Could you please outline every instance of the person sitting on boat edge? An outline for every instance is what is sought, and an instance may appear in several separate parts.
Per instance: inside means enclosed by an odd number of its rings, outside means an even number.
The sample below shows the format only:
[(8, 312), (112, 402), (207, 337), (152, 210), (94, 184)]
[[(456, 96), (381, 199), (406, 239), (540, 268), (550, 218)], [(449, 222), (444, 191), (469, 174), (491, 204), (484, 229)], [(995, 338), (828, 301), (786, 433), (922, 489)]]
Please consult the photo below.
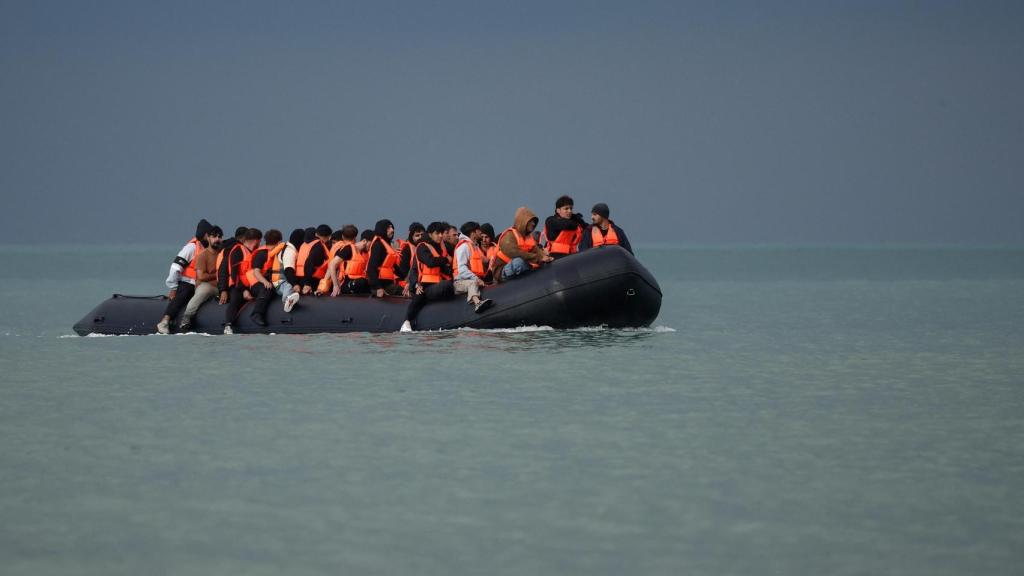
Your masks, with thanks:
[(480, 313), (493, 305), (492, 299), (481, 299), (481, 288), (485, 285), (484, 278), (485, 274), (484, 255), (477, 243), (482, 232), (479, 224), (473, 220), (463, 224), (460, 229), (461, 233), (454, 251), (454, 260), (455, 264), (453, 285), (455, 294), (467, 294), (467, 302), (474, 306), (476, 312)]
[[(327, 259), (328, 264), (326, 272), (319, 282), (314, 294), (320, 296), (330, 294), (337, 283), (337, 269), (334, 265), (336, 261), (338, 252), (353, 241), (355, 236), (359, 230), (353, 225), (349, 224), (335, 230), (330, 237), (330, 246)], [(351, 237), (346, 240), (345, 229), (350, 227)]]
[(407, 309), (405, 320), (400, 328), (401, 332), (413, 331), (413, 325), (421, 309), (430, 301), (445, 300), (454, 297), (454, 286), (450, 279), (451, 275), (448, 259), (442, 254), (443, 236), (448, 227), (440, 222), (432, 222), (427, 229), (427, 237), (416, 247), (416, 271), (410, 275), (410, 287), (414, 295)]
[(577, 252), (578, 245), (582, 237), (582, 232), (588, 225), (580, 213), (573, 213), (574, 201), (569, 195), (563, 195), (556, 200), (555, 207), (555, 214), (546, 218), (543, 235), (547, 240), (546, 250), (553, 258), (557, 259)]
[(502, 282), (523, 274), (553, 260), (535, 241), (533, 234), (539, 220), (537, 216), (528, 208), (524, 206), (516, 210), (513, 226), (505, 230), (498, 239), (498, 248), (491, 266), (495, 281)]
[(285, 245), (282, 241), (282, 233), (276, 229), (269, 229), (264, 238), (265, 242), (264, 246), (257, 248), (250, 253), (243, 262), (240, 268), (240, 279), (242, 284), (250, 293), (253, 299), (250, 315), (254, 323), (262, 327), (267, 327), (266, 312), (272, 297), (276, 295), (275, 288), (275, 283), (279, 283), (282, 274), (281, 261), (278, 257)]
[(484, 279), (488, 284), (493, 283), (493, 275), (491, 271), (491, 265), (494, 260), (497, 250), (495, 230), (490, 223), (483, 223), (481, 226), (481, 234), (479, 242), (480, 248), (484, 254), (484, 267), (486, 272)]
[(208, 234), (208, 247), (200, 252), (196, 259), (196, 291), (186, 306), (178, 328), (178, 332), (186, 332), (190, 330), (192, 321), (200, 306), (218, 294), (218, 270), (217, 262), (220, 258), (223, 232), (219, 226), (214, 226)]
[(277, 288), (278, 292), (282, 298), (284, 312), (289, 313), (299, 301), (301, 288), (296, 271), (296, 261), (299, 246), (303, 243), (305, 233), (303, 229), (297, 227), (291, 233), (284, 247), (278, 256), (280, 260), (283, 273)]
[(233, 334), (233, 324), (242, 306), (252, 298), (251, 292), (245, 288), (241, 276), (242, 265), (254, 250), (258, 247), (263, 236), (262, 231), (257, 228), (249, 228), (242, 242), (236, 245), (226, 257), (228, 264), (228, 283), (230, 294), (225, 314), (224, 334)]
[(296, 271), (302, 286), (301, 293), (305, 295), (312, 294), (325, 274), (329, 263), (328, 259), (332, 229), (327, 224), (321, 224), (315, 230), (315, 238), (304, 243), (299, 249), (296, 260)]
[(592, 210), (592, 225), (585, 230), (579, 246), (580, 251), (605, 245), (619, 245), (633, 255), (630, 243), (623, 230), (609, 219), (610, 212), (608, 206), (603, 203), (597, 203)]
[(233, 237), (222, 241), (222, 247), (217, 259), (217, 282), (220, 305), (226, 304), (230, 296), (230, 292), (228, 284), (228, 279), (229, 273), (227, 261), (227, 255), (230, 254), (234, 247), (243, 241), (248, 228), (245, 226), (238, 226)]
[(394, 227), (391, 221), (387, 219), (381, 219), (374, 225), (374, 236), (369, 248), (369, 258), (366, 271), (368, 283), (372, 294), (379, 298), (387, 294), (396, 295), (401, 293), (401, 287), (397, 284), (398, 274), (399, 255), (392, 245), (394, 234)]
[(170, 329), (170, 322), (187, 304), (195, 292), (196, 258), (203, 249), (209, 242), (208, 235), (213, 226), (205, 219), (201, 219), (197, 225), (195, 235), (182, 248), (172, 262), (165, 283), (169, 290), (168, 297), (169, 301), (163, 316), (157, 325), (157, 331), (162, 334), (168, 334)]
[(412, 222), (408, 228), (408, 237), (404, 240), (399, 240), (399, 263), (395, 270), (398, 275), (398, 284), (403, 290), (403, 295), (408, 296), (407, 292), (408, 278), (411, 272), (415, 247), (422, 240), (425, 233), (425, 227), (420, 222)]

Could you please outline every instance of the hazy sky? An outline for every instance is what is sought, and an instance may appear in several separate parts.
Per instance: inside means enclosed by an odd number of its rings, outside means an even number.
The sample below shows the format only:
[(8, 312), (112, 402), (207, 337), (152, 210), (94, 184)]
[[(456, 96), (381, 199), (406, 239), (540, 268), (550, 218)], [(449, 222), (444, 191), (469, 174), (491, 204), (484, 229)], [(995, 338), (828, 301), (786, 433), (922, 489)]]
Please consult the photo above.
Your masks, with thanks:
[(937, 242), (1024, 243), (1024, 1), (539, 2), (318, 2), (254, 1), (0, 2), (0, 242), (177, 242), (188, 238), (200, 216), (231, 229), (240, 224), (289, 229), (318, 223), (369, 225), (388, 216), (403, 230), (410, 220), (491, 221), (500, 231), (520, 204), (547, 216), (559, 194), (570, 193), (583, 213), (602, 200), (635, 242)]

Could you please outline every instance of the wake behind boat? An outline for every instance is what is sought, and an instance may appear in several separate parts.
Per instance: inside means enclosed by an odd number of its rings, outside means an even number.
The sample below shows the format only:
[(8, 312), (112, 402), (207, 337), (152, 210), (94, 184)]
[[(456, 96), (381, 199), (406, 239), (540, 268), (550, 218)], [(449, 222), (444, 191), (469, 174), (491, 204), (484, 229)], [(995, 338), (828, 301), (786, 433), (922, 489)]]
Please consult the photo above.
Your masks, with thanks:
[[(558, 260), (525, 275), (487, 288), (486, 293), (497, 305), (478, 315), (459, 298), (433, 303), (422, 310), (417, 321), (417, 330), (514, 328), (531, 325), (544, 325), (556, 328), (574, 328), (603, 325), (616, 328), (649, 326), (656, 318), (661, 306), (662, 292), (653, 275), (628, 252), (620, 247), (610, 245), (584, 251)], [(243, 309), (235, 326), (235, 333), (267, 333), (292, 334), (399, 331), (411, 300), (399, 297), (371, 298), (364, 296), (306, 297), (288, 314), (276, 305), (267, 310), (267, 327), (258, 326)], [(154, 334), (168, 300), (166, 296), (130, 296), (115, 294), (76, 323), (73, 328), (77, 334), (134, 335)], [(193, 321), (192, 331), (215, 334), (222, 333), (224, 322), (223, 307), (210, 300), (200, 308)]]

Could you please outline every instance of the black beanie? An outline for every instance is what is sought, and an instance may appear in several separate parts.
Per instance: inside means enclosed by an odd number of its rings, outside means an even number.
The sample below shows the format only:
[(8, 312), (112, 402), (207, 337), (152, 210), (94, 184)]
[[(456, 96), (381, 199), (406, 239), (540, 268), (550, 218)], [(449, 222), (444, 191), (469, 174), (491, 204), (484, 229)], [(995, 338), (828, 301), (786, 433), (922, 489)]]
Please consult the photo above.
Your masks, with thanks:
[(605, 219), (609, 219), (610, 212), (608, 206), (604, 203), (596, 203), (593, 207), (591, 212), (600, 216)]
[(205, 219), (201, 219), (197, 225), (195, 236), (195, 238), (201, 240), (214, 226)]
[(493, 226), (489, 223), (483, 223), (480, 227), (483, 233), (487, 235), (491, 238), (496, 240), (495, 232)]

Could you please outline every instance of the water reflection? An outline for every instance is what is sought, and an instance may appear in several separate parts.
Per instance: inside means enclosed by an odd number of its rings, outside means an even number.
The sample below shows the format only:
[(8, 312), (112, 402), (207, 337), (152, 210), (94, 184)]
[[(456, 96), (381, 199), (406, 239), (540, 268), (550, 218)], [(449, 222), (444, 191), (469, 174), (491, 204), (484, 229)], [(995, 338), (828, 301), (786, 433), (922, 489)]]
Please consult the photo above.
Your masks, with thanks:
[(641, 346), (653, 338), (666, 336), (670, 330), (629, 330), (598, 328), (575, 330), (556, 330), (544, 328), (530, 328), (515, 330), (471, 330), (465, 329), (404, 334), (398, 333), (320, 336), (352, 343), (354, 335), (365, 352), (392, 353), (452, 353), (469, 351), (528, 352), (543, 351), (547, 353), (558, 353), (581, 348), (628, 347)]

